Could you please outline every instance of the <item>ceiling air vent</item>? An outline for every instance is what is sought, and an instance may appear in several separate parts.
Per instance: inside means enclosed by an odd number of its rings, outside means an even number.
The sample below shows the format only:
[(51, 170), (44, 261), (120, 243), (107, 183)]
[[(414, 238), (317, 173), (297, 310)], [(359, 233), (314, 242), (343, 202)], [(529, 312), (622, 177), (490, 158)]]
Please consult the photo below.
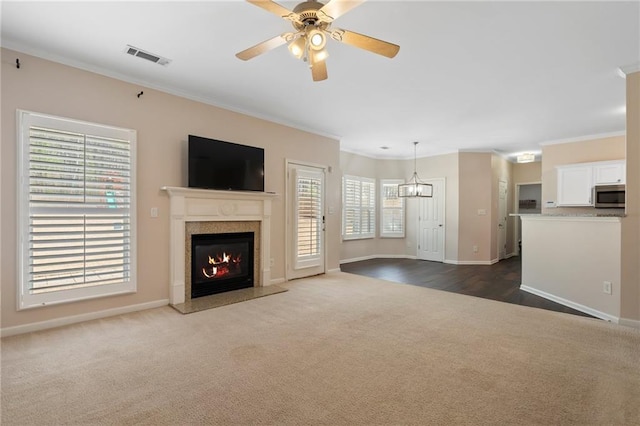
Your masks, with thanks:
[(162, 57), (132, 46), (127, 44), (125, 51), (127, 54), (141, 58), (164, 66), (168, 65), (171, 61), (170, 59)]

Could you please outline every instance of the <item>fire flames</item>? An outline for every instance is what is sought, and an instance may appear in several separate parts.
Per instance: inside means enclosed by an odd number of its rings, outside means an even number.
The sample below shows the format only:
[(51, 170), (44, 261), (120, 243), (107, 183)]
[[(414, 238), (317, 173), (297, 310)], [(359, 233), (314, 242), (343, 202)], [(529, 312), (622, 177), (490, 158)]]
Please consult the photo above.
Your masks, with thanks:
[(233, 255), (224, 252), (221, 254), (216, 254), (214, 257), (208, 256), (208, 262), (210, 266), (203, 267), (202, 270), (204, 276), (211, 279), (216, 278), (221, 278), (227, 276), (236, 274), (240, 272), (241, 254)]

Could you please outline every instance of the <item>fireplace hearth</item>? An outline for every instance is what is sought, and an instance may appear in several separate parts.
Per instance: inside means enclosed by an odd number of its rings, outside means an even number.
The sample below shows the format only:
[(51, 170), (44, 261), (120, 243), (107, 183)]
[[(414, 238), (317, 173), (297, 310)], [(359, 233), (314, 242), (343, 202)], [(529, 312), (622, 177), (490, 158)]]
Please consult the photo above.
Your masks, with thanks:
[(237, 232), (231, 233), (197, 234), (191, 236), (191, 299), (254, 286), (253, 260), (254, 250), (254, 232)]

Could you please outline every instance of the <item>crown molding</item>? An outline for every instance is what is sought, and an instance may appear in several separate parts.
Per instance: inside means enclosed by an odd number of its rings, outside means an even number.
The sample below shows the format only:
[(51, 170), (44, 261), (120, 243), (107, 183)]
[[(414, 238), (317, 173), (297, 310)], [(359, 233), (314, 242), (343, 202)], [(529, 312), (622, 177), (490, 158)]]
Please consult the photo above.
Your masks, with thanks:
[(626, 131), (617, 131), (619, 132), (614, 132), (599, 134), (579, 136), (579, 137), (563, 139), (547, 141), (538, 143), (540, 146), (560, 144), (577, 142), (581, 142), (591, 140), (602, 139), (606, 138), (622, 136), (626, 136)]
[(0, 47), (17, 53), (21, 53), (41, 59), (95, 74), (114, 79), (164, 93), (229, 111), (312, 134), (334, 140), (339, 142), (342, 137), (338, 135), (315, 128), (308, 127), (301, 124), (271, 115), (249, 110), (226, 103), (220, 102), (210, 97), (197, 95), (172, 88), (173, 87), (149, 83), (146, 81), (134, 78), (121, 73), (115, 72), (106, 68), (71, 59), (67, 57), (55, 54), (39, 49), (30, 47), (8, 40), (0, 40)]
[(624, 66), (619, 67), (618, 69), (618, 73), (619, 73), (621, 77), (626, 78), (626, 76), (631, 74), (633, 73), (640, 72), (640, 62), (632, 64), (631, 64)]

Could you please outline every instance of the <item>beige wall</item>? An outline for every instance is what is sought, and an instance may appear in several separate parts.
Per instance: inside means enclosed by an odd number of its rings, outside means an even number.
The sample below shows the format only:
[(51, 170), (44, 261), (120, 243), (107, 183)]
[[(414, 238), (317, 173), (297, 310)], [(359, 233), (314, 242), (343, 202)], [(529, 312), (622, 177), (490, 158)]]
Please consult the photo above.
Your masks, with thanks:
[[(338, 141), (135, 85), (37, 58), (2, 49), (3, 59), (19, 56), (23, 65), (19, 70), (7, 60), (2, 60), (1, 103), (2, 142), (0, 160), (2, 172), (1, 243), (2, 327), (4, 328), (152, 302), (167, 299), (169, 290), (169, 221), (167, 216), (169, 205), (168, 195), (159, 189), (163, 186), (185, 186), (186, 167), (185, 146), (188, 134), (221, 139), (265, 148), (266, 190), (280, 194), (273, 201), (271, 252), (275, 262), (271, 270), (272, 279), (283, 279), (285, 267), (285, 158), (329, 166), (335, 170), (327, 175), (327, 206), (335, 212), (327, 220), (328, 269), (339, 268), (340, 226), (340, 182)], [(16, 285), (18, 274), (16, 268), (16, 108), (137, 130), (138, 284), (137, 293), (16, 312)], [(159, 218), (151, 219), (149, 213), (151, 207), (159, 207)], [(135, 95), (142, 90), (145, 94), (139, 98)]]
[(632, 321), (636, 327), (640, 329), (640, 72), (636, 72), (627, 76), (626, 80), (627, 118), (626, 125), (627, 129), (626, 150), (627, 161), (626, 176), (627, 187), (626, 198), (626, 216), (622, 221), (622, 252), (621, 273), (622, 277), (621, 300), (621, 318)]
[[(378, 200), (379, 179), (405, 179), (406, 162), (401, 160), (381, 160), (342, 151), (340, 155), (340, 162), (342, 175), (349, 175), (376, 179), (378, 192), (376, 198)], [(378, 204), (376, 212), (376, 238), (356, 240), (346, 240), (342, 242), (340, 252), (340, 261), (346, 261), (381, 256), (405, 256), (407, 251), (405, 238), (379, 238), (380, 213)]]
[(518, 184), (535, 183), (541, 183), (541, 169), (542, 163), (539, 161), (529, 163), (517, 163), (513, 164), (513, 181), (514, 185)]
[[(421, 180), (444, 178), (446, 195), (445, 208), (445, 261), (458, 261), (458, 242), (459, 238), (458, 225), (458, 154), (447, 154), (439, 156), (420, 158), (416, 160), (416, 169)], [(406, 233), (404, 239), (377, 238), (372, 239), (343, 241), (341, 249), (341, 260), (346, 261), (363, 258), (379, 256), (416, 256), (418, 215), (419, 199), (406, 199)], [(388, 160), (374, 159), (346, 152), (340, 152), (342, 174), (384, 179), (401, 179), (405, 181), (409, 179), (413, 172), (414, 160)]]
[[(492, 198), (494, 189), (492, 162), (492, 153), (459, 153), (459, 209), (458, 224), (460, 236), (458, 251), (458, 259), (462, 261), (490, 262), (492, 258), (492, 239), (495, 246), (495, 238), (493, 228), (494, 203)], [(473, 246), (478, 246), (478, 251), (474, 253)], [(484, 214), (478, 211), (483, 210)]]
[[(508, 185), (507, 213), (513, 212), (514, 187), (512, 183), (513, 179), (513, 164), (498, 155), (487, 153), (457, 153), (417, 159), (416, 167), (419, 177), (423, 180), (444, 178), (446, 194), (445, 211), (445, 262), (456, 263), (490, 263), (498, 260), (498, 180), (505, 180)], [(341, 260), (345, 261), (378, 256), (416, 256), (419, 199), (407, 199), (406, 204), (406, 236), (404, 240), (375, 239), (343, 241), (341, 249)], [(343, 174), (369, 177), (377, 179), (394, 178), (409, 179), (413, 171), (413, 160), (377, 160), (349, 153), (341, 152), (341, 166)], [(513, 236), (515, 229), (513, 220), (507, 220), (507, 256), (515, 252), (515, 245)], [(473, 252), (473, 245), (478, 245), (478, 253)], [(484, 209), (484, 215), (477, 212)]]
[(556, 166), (579, 163), (626, 159), (625, 146), (625, 136), (616, 136), (569, 143), (546, 145), (542, 145), (542, 167), (541, 171), (542, 185), (543, 214), (580, 213), (593, 213), (594, 208), (569, 207), (548, 209), (544, 206), (547, 201), (557, 201), (557, 175)]

